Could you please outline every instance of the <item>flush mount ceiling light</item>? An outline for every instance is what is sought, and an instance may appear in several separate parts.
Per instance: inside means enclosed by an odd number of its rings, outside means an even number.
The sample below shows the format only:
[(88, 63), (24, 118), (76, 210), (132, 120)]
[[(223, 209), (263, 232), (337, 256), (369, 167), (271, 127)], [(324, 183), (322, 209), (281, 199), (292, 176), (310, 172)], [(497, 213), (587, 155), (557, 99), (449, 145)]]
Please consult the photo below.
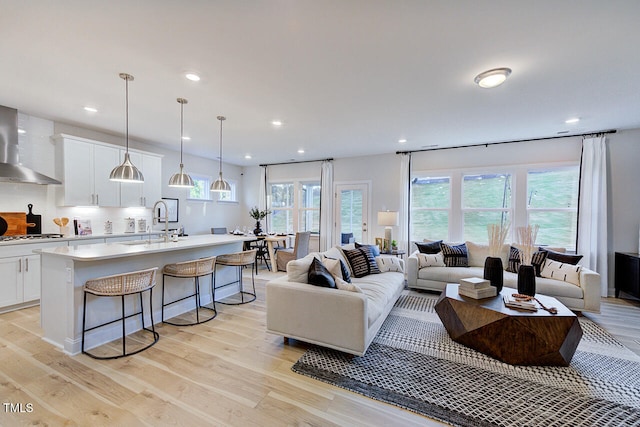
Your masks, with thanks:
[(194, 186), (194, 183), (191, 177), (184, 171), (183, 158), (183, 143), (184, 139), (183, 132), (183, 110), (184, 104), (188, 103), (187, 99), (181, 98), (177, 98), (177, 102), (180, 103), (180, 159), (179, 172), (170, 177), (169, 184), (170, 187), (186, 188), (190, 188)]
[(572, 118), (565, 120), (565, 123), (568, 124), (574, 124), (579, 122), (580, 120), (580, 118), (579, 118), (575, 117), (577, 118)]
[(401, 138), (403, 139), (399, 139), (398, 142), (398, 143), (403, 144), (407, 142), (407, 139)]
[(187, 79), (195, 82), (200, 81), (200, 77), (197, 74), (193, 73), (186, 73), (185, 76)]
[(140, 183), (144, 182), (143, 174), (131, 163), (128, 150), (129, 146), (129, 128), (128, 124), (129, 118), (128, 85), (129, 81), (133, 81), (135, 79), (132, 75), (120, 72), (119, 77), (125, 80), (126, 108), (126, 150), (123, 163), (112, 170), (110, 176), (110, 180), (114, 181), (123, 182)]
[(92, 113), (96, 113), (98, 110), (96, 108), (88, 106), (84, 106), (86, 107), (83, 107), (85, 111)]
[(484, 88), (493, 88), (498, 86), (502, 84), (513, 71), (509, 68), (496, 68), (481, 73), (476, 76), (474, 80), (475, 83)]
[(272, 125), (276, 127), (278, 127), (282, 126), (283, 122), (279, 120), (275, 120), (271, 122)]
[(217, 116), (217, 118), (220, 122), (220, 133), (219, 156), (219, 177), (216, 181), (212, 183), (210, 187), (210, 191), (215, 192), (230, 192), (231, 188), (228, 182), (223, 179), (222, 168), (223, 157), (222, 154), (222, 127), (223, 121), (227, 119), (223, 116)]

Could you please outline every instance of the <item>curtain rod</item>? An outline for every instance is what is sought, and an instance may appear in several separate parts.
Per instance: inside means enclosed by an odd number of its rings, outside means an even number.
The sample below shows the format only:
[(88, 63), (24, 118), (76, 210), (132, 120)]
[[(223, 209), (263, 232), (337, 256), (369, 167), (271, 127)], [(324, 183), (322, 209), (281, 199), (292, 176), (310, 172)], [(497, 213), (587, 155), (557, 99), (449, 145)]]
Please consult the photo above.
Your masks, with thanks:
[(416, 150), (402, 151), (397, 151), (396, 154), (409, 154), (419, 152), (434, 151), (463, 148), (484, 146), (506, 144), (523, 142), (527, 142), (575, 137), (584, 137), (593, 135), (617, 133), (616, 129), (611, 129), (605, 131), (591, 132), (580, 134), (566, 135), (562, 135), (549, 137), (545, 137), (526, 139), (496, 142), (485, 143), (466, 145), (436, 148), (429, 148)]
[(303, 163), (320, 162), (328, 161), (332, 161), (335, 159), (331, 158), (325, 158), (327, 159), (309, 160), (300, 161), (282, 162), (278, 163), (262, 164), (258, 165), (261, 167), (273, 166), (280, 165), (299, 164)]

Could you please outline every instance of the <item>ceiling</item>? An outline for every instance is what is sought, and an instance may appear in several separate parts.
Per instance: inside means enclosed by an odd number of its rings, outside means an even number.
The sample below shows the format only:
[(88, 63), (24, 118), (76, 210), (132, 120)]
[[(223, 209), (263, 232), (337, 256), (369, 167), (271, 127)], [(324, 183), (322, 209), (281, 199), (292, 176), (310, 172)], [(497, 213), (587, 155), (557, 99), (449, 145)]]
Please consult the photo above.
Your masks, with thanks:
[[(182, 1), (154, 0), (121, 1), (75, 0), (0, 0), (0, 54), (0, 104), (15, 108), (23, 113), (124, 136), (125, 120), (125, 82), (117, 76), (124, 71), (135, 76), (129, 87), (129, 129), (131, 138), (178, 150), (180, 137), (180, 107), (177, 96), (189, 99), (184, 111), (185, 152), (214, 159), (218, 156), (219, 128), (218, 115), (224, 115), (224, 162), (240, 165), (309, 160), (473, 144), (640, 127), (640, 56), (636, 50), (640, 35), (640, 3), (636, 0), (491, 1), (363, 0)], [(514, 71), (502, 86), (484, 90), (472, 82), (478, 73), (496, 67), (509, 67)], [(187, 70), (202, 76), (198, 83), (183, 78)], [(565, 124), (565, 119), (580, 117), (578, 124)], [(84, 111), (83, 106), (97, 107), (97, 114)], [(284, 122), (279, 128), (270, 124), (274, 119)]]

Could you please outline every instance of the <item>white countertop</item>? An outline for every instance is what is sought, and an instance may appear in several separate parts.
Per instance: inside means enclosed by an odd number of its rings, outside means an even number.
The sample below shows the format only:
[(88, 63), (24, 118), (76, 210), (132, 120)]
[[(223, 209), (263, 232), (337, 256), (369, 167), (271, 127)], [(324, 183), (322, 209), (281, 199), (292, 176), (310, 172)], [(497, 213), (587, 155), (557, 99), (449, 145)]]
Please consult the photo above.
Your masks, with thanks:
[[(6, 246), (32, 244), (54, 242), (71, 242), (72, 245), (74, 241), (79, 241), (97, 239), (104, 239), (124, 237), (133, 237), (137, 236), (142, 237), (147, 237), (150, 233), (145, 232), (143, 233), (124, 233), (100, 234), (77, 236), (69, 236), (49, 238), (27, 239), (21, 239), (0, 241), (0, 246)], [(156, 236), (165, 233), (161, 230), (155, 230), (151, 232), (152, 236)]]
[(176, 242), (160, 242), (148, 244), (145, 240), (133, 242), (140, 244), (129, 244), (132, 242), (120, 242), (84, 245), (80, 246), (64, 246), (39, 250), (37, 252), (46, 255), (52, 255), (67, 258), (78, 261), (93, 261), (171, 251), (201, 247), (221, 245), (236, 242), (240, 242), (252, 240), (256, 238), (252, 236), (216, 235), (197, 235), (182, 237)]

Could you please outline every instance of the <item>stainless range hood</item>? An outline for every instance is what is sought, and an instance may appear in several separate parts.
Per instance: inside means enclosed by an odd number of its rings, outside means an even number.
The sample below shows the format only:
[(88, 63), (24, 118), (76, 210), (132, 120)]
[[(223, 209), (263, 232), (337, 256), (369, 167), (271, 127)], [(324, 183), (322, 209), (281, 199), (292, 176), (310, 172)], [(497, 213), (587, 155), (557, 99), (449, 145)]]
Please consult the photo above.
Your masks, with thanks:
[(19, 164), (18, 135), (17, 114), (17, 110), (10, 107), (0, 106), (0, 182), (10, 182), (40, 184), (61, 184), (61, 182), (32, 170)]

